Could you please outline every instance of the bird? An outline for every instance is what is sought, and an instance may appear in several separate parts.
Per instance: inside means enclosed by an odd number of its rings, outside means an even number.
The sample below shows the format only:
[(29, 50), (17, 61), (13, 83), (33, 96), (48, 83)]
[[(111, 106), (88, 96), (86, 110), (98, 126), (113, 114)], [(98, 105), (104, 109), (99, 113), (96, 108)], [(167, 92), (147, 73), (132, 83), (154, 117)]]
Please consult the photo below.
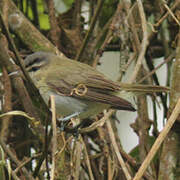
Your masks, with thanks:
[[(109, 79), (102, 73), (98, 71), (94, 68), (88, 65), (50, 52), (39, 51), (34, 53), (27, 56), (24, 61), (25, 67), (33, 81), (33, 82), (39, 91), (46, 104), (48, 104), (50, 96), (53, 95), (55, 98), (56, 113), (58, 118), (63, 117), (61, 120), (66, 121), (77, 117), (83, 119), (96, 115), (101, 112), (105, 109), (109, 108), (113, 108), (118, 110), (137, 111), (130, 102), (123, 98), (117, 95), (118, 92), (124, 90), (124, 89), (128, 91), (132, 89), (138, 91), (150, 90), (149, 86), (136, 85), (132, 86), (128, 84), (118, 83), (113, 81)], [(156, 88), (150, 87), (156, 91), (162, 91), (162, 88), (154, 87)]]

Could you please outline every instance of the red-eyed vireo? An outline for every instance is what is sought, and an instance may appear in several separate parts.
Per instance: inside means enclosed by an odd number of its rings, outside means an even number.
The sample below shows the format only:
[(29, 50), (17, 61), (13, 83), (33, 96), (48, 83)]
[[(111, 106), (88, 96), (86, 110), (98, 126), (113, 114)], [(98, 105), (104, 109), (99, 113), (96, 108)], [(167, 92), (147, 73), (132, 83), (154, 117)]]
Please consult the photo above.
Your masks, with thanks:
[[(157, 86), (150, 86), (136, 85), (116, 83), (106, 78), (103, 74), (99, 72), (95, 69), (90, 66), (64, 57), (58, 56), (52, 53), (44, 52), (37, 52), (30, 55), (25, 58), (25, 65), (36, 87), (39, 89), (40, 93), (47, 104), (49, 100), (50, 95), (55, 95), (55, 101), (57, 116), (65, 116), (64, 120), (67, 120), (73, 117), (78, 117), (82, 119), (97, 114), (103, 110), (110, 107), (121, 110), (135, 111), (134, 107), (128, 101), (117, 96), (116, 93), (122, 90), (132, 91), (149, 91), (151, 87), (155, 92), (162, 91), (162, 88), (158, 88)], [(165, 87), (164, 90), (168, 90)]]

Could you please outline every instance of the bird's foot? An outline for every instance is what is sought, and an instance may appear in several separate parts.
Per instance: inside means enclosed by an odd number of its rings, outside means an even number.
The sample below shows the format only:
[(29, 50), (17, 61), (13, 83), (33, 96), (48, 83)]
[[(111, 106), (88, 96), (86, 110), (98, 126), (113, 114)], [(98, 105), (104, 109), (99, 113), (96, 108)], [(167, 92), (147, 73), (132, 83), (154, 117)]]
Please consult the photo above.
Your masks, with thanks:
[(67, 126), (71, 119), (79, 115), (80, 113), (81, 112), (76, 112), (72, 114), (63, 118), (58, 118), (58, 120), (60, 123), (60, 130), (63, 131), (64, 131), (66, 126)]
[(82, 126), (83, 126), (85, 121), (83, 121), (73, 127), (71, 128), (69, 128), (65, 127), (65, 131), (72, 134), (76, 139), (78, 139), (80, 132), (79, 131)]

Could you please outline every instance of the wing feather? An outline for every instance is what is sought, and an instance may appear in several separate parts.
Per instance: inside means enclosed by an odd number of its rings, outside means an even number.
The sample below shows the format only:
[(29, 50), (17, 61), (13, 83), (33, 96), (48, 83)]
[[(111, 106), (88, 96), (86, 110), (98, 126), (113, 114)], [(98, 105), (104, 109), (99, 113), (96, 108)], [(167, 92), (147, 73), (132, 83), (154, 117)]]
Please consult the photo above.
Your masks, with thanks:
[(116, 109), (126, 110), (135, 111), (135, 110), (131, 104), (127, 101), (123, 99), (112, 94), (112, 90), (100, 91), (100, 89), (92, 87), (89, 87), (87, 86), (86, 92), (83, 94), (84, 89), (78, 89), (79, 92), (82, 92), (82, 95), (80, 95), (73, 90), (77, 87), (68, 84), (68, 83), (63, 80), (60, 81), (62, 82), (58, 84), (58, 86), (49, 82), (48, 84), (51, 88), (52, 89), (61, 95), (68, 96), (72, 96), (77, 98), (80, 99), (97, 102), (108, 104), (112, 107)]

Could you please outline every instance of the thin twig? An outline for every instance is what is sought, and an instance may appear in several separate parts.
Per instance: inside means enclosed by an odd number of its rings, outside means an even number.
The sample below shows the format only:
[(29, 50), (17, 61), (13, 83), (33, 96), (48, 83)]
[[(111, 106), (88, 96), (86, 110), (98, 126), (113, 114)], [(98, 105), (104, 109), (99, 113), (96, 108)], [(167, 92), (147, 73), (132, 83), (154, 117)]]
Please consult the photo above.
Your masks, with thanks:
[(74, 170), (75, 168), (74, 176), (74, 180), (79, 180), (80, 173), (81, 159), (82, 150), (82, 146), (80, 142), (80, 140), (79, 138), (76, 142), (75, 147), (75, 155), (76, 153), (75, 158), (75, 166)]
[(81, 29), (81, 14), (85, 12), (80, 11), (82, 10), (82, 1), (80, 0), (76, 0), (74, 3), (74, 9), (75, 7), (73, 14), (73, 18), (72, 23), (73, 27), (75, 27), (79, 29)]
[(54, 1), (50, 0), (47, 0), (48, 11), (50, 24), (51, 25), (50, 32), (50, 37), (52, 41), (56, 47), (60, 48), (60, 44), (59, 42), (61, 31), (61, 30), (58, 25), (57, 19), (55, 14), (56, 14), (54, 6)]
[[(64, 144), (60, 151), (59, 151), (55, 154), (59, 157), (61, 153), (65, 150), (66, 146), (69, 141), (72, 141), (73, 137), (74, 136), (70, 136), (66, 141), (64, 139)], [(61, 133), (62, 138), (62, 140), (64, 135), (63, 134), (64, 132)]]
[(98, 0), (98, 4), (94, 15), (91, 21), (90, 27), (86, 35), (82, 45), (78, 53), (79, 54), (77, 54), (75, 59), (78, 61), (80, 60), (85, 48), (87, 45), (89, 39), (92, 33), (95, 26), (95, 24), (97, 20), (99, 13), (100, 13), (103, 6), (103, 3), (106, 1), (102, 0)]
[[(110, 30), (108, 31), (105, 39), (103, 43), (99, 49), (97, 54), (95, 58), (94, 59), (93, 64), (92, 62), (92, 67), (96, 67), (97, 64), (99, 60), (102, 55), (102, 53), (104, 50), (106, 46), (112, 39), (112, 30), (108, 29)], [(101, 34), (97, 37), (95, 44), (96, 44), (97, 47), (97, 45), (100, 41), (102, 37), (103, 36), (110, 25), (112, 21), (112, 19), (110, 19), (104, 27), (102, 31), (101, 30)]]
[[(11, 174), (14, 180), (22, 180), (19, 178), (18, 177), (14, 171), (11, 171)], [(6, 165), (7, 170), (8, 168), (8, 166)]]
[(140, 84), (141, 83), (146, 79), (156, 72), (160, 67), (172, 60), (175, 56), (175, 52), (173, 53), (161, 63), (155, 68), (145, 76), (137, 82)]
[(19, 172), (21, 168), (26, 165), (31, 161), (36, 158), (42, 155), (42, 153), (37, 153), (39, 154), (36, 154), (31, 157), (27, 159), (19, 166), (13, 171), (16, 173), (18, 173), (18, 170)]
[(56, 123), (56, 115), (55, 102), (55, 98), (52, 94), (50, 97), (51, 101), (51, 105), (52, 117), (52, 127), (53, 131), (52, 142), (52, 161), (51, 176), (51, 180), (54, 180), (55, 176), (55, 156), (57, 149), (57, 135), (56, 126), (57, 128)]
[(136, 53), (133, 53), (130, 57), (127, 62), (124, 66), (121, 67), (123, 68), (120, 68), (119, 76), (117, 80), (119, 82), (121, 82), (123, 75), (123, 73), (127, 72), (127, 70), (131, 64), (134, 60), (136, 56)]
[[(16, 165), (21, 166), (22, 163), (18, 160), (15, 154), (11, 151), (9, 147), (8, 148), (4, 141), (0, 138), (0, 143), (5, 153), (7, 153), (8, 157), (10, 157), (10, 158)], [(30, 172), (24, 167), (22, 167), (22, 170), (24, 174), (27, 178), (28, 179), (34, 180), (33, 176), (32, 176), (31, 172)]]
[(4, 0), (0, 2), (3, 3), (1, 5), (1, 9), (4, 20), (6, 27), (8, 27), (8, 20), (9, 12), (8, 14), (9, 5), (8, 1)]
[(113, 37), (113, 33), (114, 29), (117, 29), (114, 26), (116, 25), (113, 25), (117, 23), (117, 20), (119, 16), (120, 12), (122, 8), (120, 4), (121, 3), (119, 3), (115, 13), (114, 14), (109, 20), (106, 24), (103, 29), (103, 31), (101, 31), (101, 33), (98, 38), (95, 42), (97, 43), (95, 44), (98, 44), (102, 37), (103, 34), (104, 36), (104, 33), (108, 27), (109, 27), (106, 37), (100, 48), (99, 47), (98, 52), (95, 58), (94, 59), (92, 66), (95, 67), (96, 67), (96, 66), (98, 62), (100, 57), (101, 57), (104, 50), (107, 45), (108, 44), (110, 43)]
[(129, 82), (131, 83), (134, 82), (141, 67), (142, 63), (144, 59), (144, 57), (148, 43), (147, 25), (146, 20), (146, 19), (143, 7), (141, 0), (137, 0), (137, 4), (138, 6), (141, 19), (142, 28), (143, 34), (143, 38), (140, 51), (139, 50), (139, 54), (135, 68)]
[(130, 25), (128, 25), (132, 32), (132, 41), (131, 39), (133, 49), (137, 55), (137, 52), (140, 52), (140, 41), (138, 35), (138, 31), (137, 33), (135, 19), (132, 13), (133, 8), (134, 8), (137, 3), (130, 8), (131, 4), (130, 1), (128, 2), (125, 0), (123, 0), (124, 8), (125, 8), (128, 20), (128, 24)]
[(85, 133), (90, 132), (98, 128), (98, 127), (102, 127), (106, 121), (114, 112), (113, 108), (112, 110), (111, 108), (100, 120), (95, 122), (89, 126), (90, 127), (84, 128), (79, 130), (79, 133)]
[(110, 121), (107, 121), (106, 123), (108, 130), (108, 131), (112, 144), (113, 147), (118, 159), (124, 173), (126, 178), (128, 179), (126, 180), (130, 180), (132, 179), (131, 176), (128, 171), (124, 161), (119, 151), (118, 146), (115, 139), (115, 135), (114, 135), (112, 127)]
[(180, 26), (180, 23), (173, 13), (172, 13), (171, 9), (166, 5), (168, 4), (164, 4), (164, 6), (172, 17), (179, 26)]
[(107, 157), (108, 164), (107, 162), (108, 168), (108, 180), (112, 180), (113, 178), (112, 164), (112, 161), (110, 156)]
[(145, 159), (141, 166), (140, 167), (133, 180), (140, 180), (142, 177), (148, 166), (152, 160), (159, 148), (169, 132), (171, 128), (175, 122), (178, 117), (180, 113), (180, 98), (179, 98), (177, 103), (174, 109), (165, 126), (162, 131), (159, 135), (152, 147)]
[(90, 162), (89, 157), (86, 146), (81, 135), (80, 136), (80, 140), (83, 145), (84, 149), (86, 163), (88, 168), (90, 179), (90, 180), (94, 180), (94, 176), (93, 175), (91, 166)]
[(21, 68), (21, 69), (23, 72), (25, 76), (30, 83), (32, 83), (33, 89), (34, 87), (32, 81), (29, 75), (25, 69), (26, 69), (22, 59), (20, 56), (15, 44), (13, 40), (9, 31), (8, 27), (7, 27), (2, 15), (0, 11), (0, 15), (1, 23), (4, 29), (5, 34), (10, 46), (11, 46), (12, 50), (14, 53), (16, 57), (14, 60), (18, 66), (19, 65)]
[[(12, 100), (11, 102), (12, 94), (12, 88), (10, 78), (8, 75), (8, 73), (5, 67), (2, 68), (3, 77), (2, 81), (4, 86), (4, 90), (5, 90), (3, 95), (4, 101), (4, 103), (2, 103), (2, 108), (4, 112), (10, 112), (12, 109)], [(3, 118), (1, 122), (1, 127), (0, 134), (1, 138), (3, 138), (6, 143), (7, 138), (8, 138), (11, 121), (12, 117), (11, 116), (7, 116)]]
[[(12, 38), (8, 29), (8, 27), (6, 27), (6, 23), (5, 23), (2, 15), (0, 11), (0, 17), (1, 23), (3, 27), (8, 41), (16, 57), (16, 59), (14, 59), (16, 63), (16, 64), (20, 66), (22, 71), (26, 78), (29, 83), (30, 86), (27, 86), (33, 89), (30, 89), (37, 93), (36, 94), (41, 102), (43, 102), (44, 108), (46, 107), (47, 108), (46, 104), (41, 96), (40, 96), (38, 91), (33, 82), (31, 78), (26, 70), (24, 63), (21, 57), (20, 56), (15, 44)], [(30, 100), (26, 90), (24, 90), (26, 94), (26, 100), (28, 101), (23, 101), (23, 98), (21, 98), (23, 103), (23, 105), (26, 111), (29, 112), (40, 122), (40, 120), (39, 116), (33, 107), (31, 100)], [(6, 58), (10, 58), (8, 53), (6, 51)], [(22, 90), (17, 92), (21, 93), (23, 92), (23, 88)], [(15, 81), (16, 81), (17, 84), (17, 80), (12, 80)], [(18, 81), (23, 81), (21, 80), (20, 80)], [(14, 71), (14, 68), (13, 69)]]
[(99, 60), (102, 55), (102, 53), (105, 48), (107, 44), (109, 44), (113, 37), (111, 32), (108, 32), (108, 33), (105, 40), (99, 50), (99, 51), (94, 60), (93, 63), (92, 67), (94, 67), (95, 68)]
[[(169, 14), (169, 11), (167, 11), (165, 15), (155, 24), (153, 25), (156, 27), (160, 26), (161, 23), (166, 19)], [(180, 1), (178, 0), (176, 1), (175, 1), (174, 5), (169, 9), (172, 11), (179, 5)]]

